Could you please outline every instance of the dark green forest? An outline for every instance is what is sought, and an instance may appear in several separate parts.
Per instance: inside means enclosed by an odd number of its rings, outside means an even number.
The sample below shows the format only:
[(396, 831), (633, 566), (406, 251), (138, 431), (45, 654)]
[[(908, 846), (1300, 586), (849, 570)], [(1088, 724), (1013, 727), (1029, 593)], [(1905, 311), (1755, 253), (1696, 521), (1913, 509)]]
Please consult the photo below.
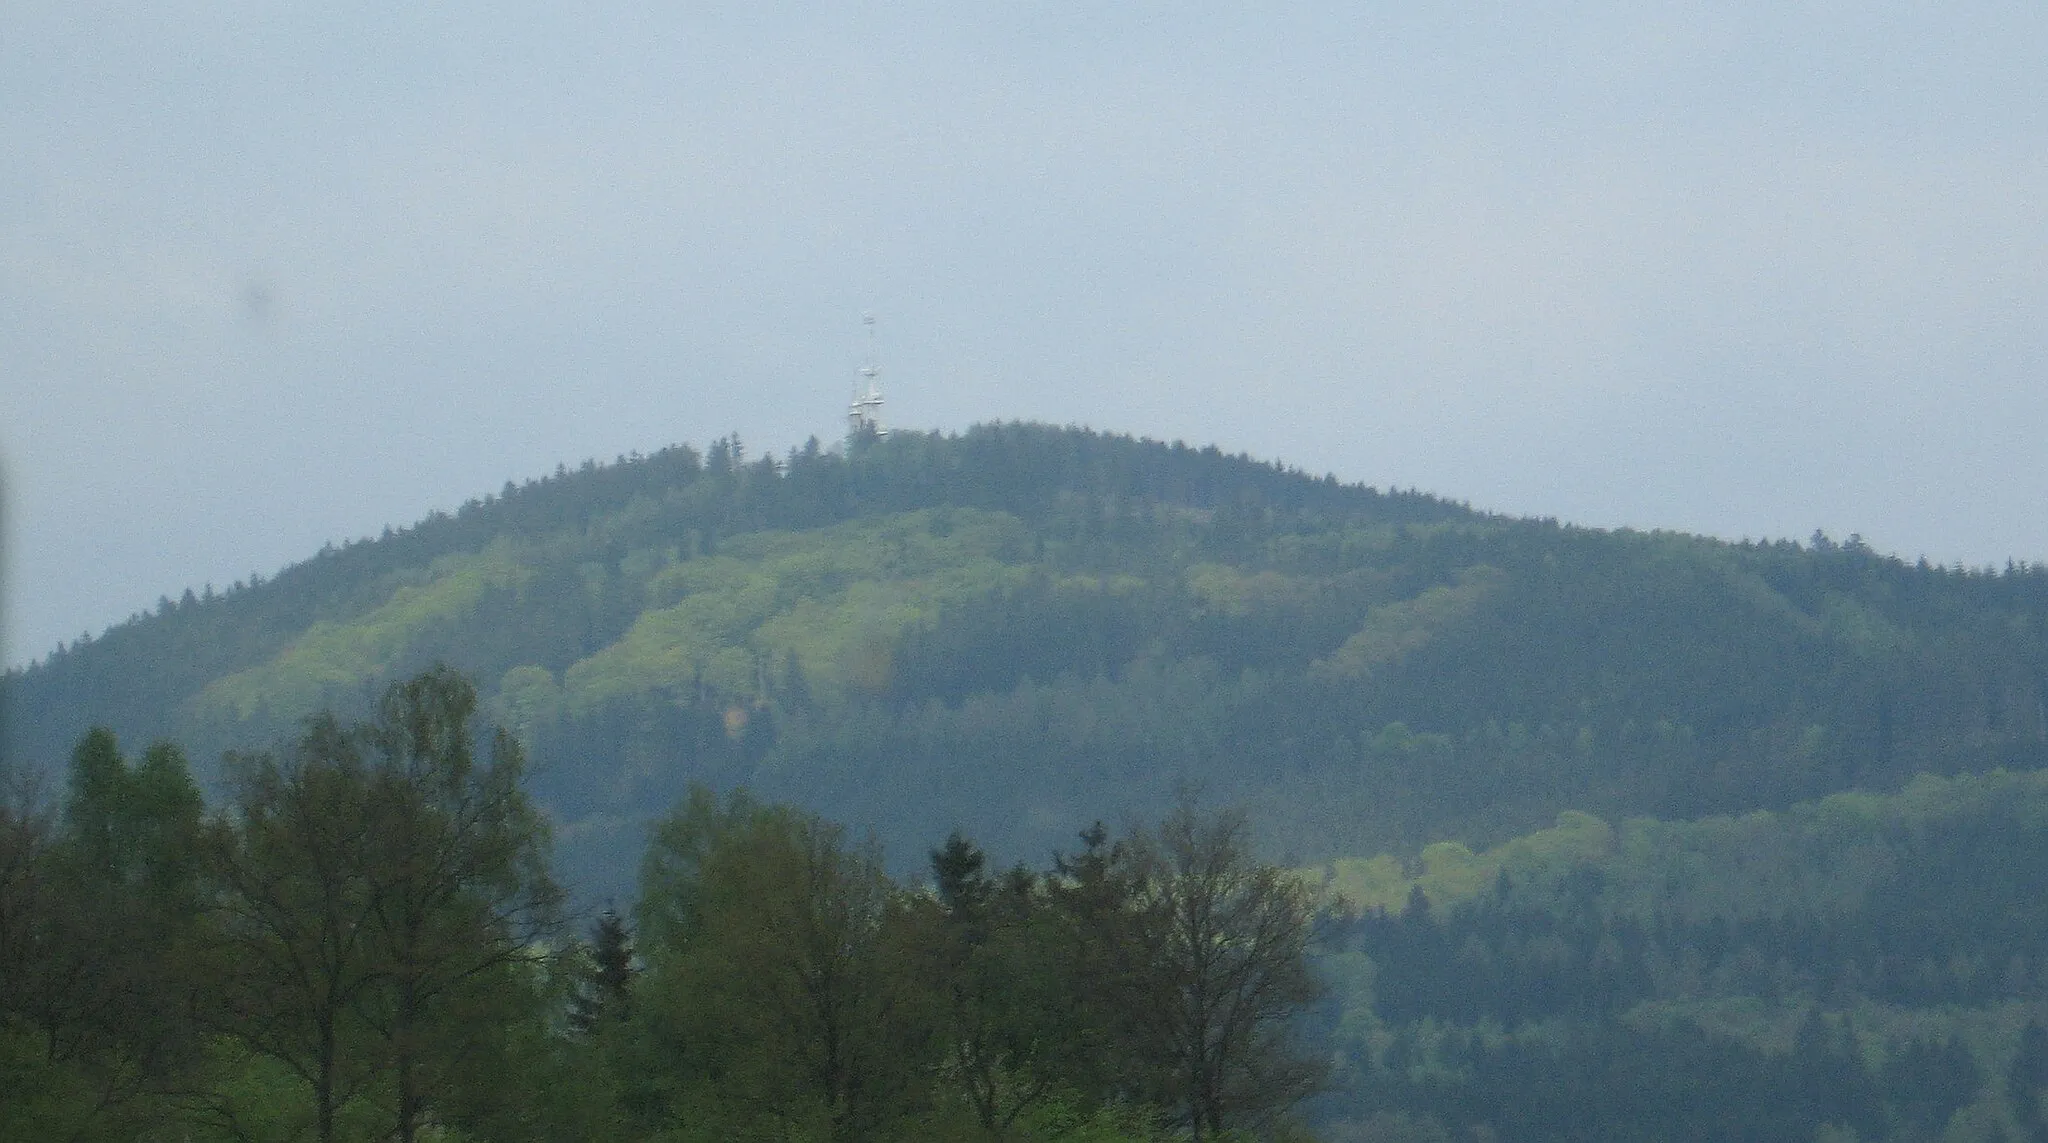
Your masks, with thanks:
[(1903, 562), (1849, 541), (1737, 543), (1489, 516), (1421, 494), (1377, 491), (1201, 448), (1014, 423), (750, 458), (736, 439), (557, 472), (377, 539), (335, 547), (268, 580), (178, 599), (0, 680), (8, 753), (19, 768), (55, 775), (83, 727), (184, 743), (209, 790), (222, 752), (286, 739), (316, 709), (359, 715), (387, 683), (444, 661), (478, 681), (487, 711), (529, 750), (533, 794), (556, 824), (563, 879), (587, 899), (627, 895), (644, 823), (697, 782), (824, 810), (906, 856), (958, 826), (1002, 852), (1046, 856), (1083, 820), (1156, 816), (1182, 783), (1250, 809), (1268, 851), (1301, 862), (1417, 848), (1445, 837), (1486, 845), (1547, 824), (1562, 810), (1683, 818), (1784, 806), (1846, 788), (1896, 789), (1913, 776), (2048, 766), (2048, 571), (1974, 571)]
[(289, 746), (227, 759), (233, 794), (208, 813), (178, 747), (159, 741), (131, 764), (110, 731), (93, 729), (76, 746), (58, 811), (0, 801), (0, 1138), (30, 1140), (820, 1140), (950, 1139), (1127, 1141), (1298, 1136), (1291, 1110), (1320, 1084), (1325, 1067), (1297, 1041), (1296, 1014), (1319, 992), (1307, 958), (1314, 925), (1311, 891), (1299, 876), (1253, 859), (1243, 815), (1181, 803), (1156, 826), (1115, 836), (1095, 825), (1046, 871), (999, 867), (957, 831), (928, 852), (928, 878), (911, 886), (890, 881), (876, 846), (809, 811), (697, 786), (652, 831), (630, 920), (607, 909), (579, 940), (549, 871), (549, 828), (523, 789), (524, 753), (509, 733), (479, 733), (474, 687), (449, 669), (392, 684), (363, 723), (316, 714)]
[(2039, 887), (2048, 879), (2048, 772), (1999, 772), (1948, 779), (1921, 777), (1899, 794), (1842, 793), (1785, 810), (1676, 823), (1637, 818), (1614, 827), (1582, 813), (1483, 853), (1443, 842), (1407, 866), (1390, 857), (1326, 867), (1326, 892), (1362, 902), (1329, 928), (1322, 968), (1333, 989), (1322, 1024), (1340, 1075), (1322, 1111), (1357, 1126), (1406, 1116), (1394, 1138), (1469, 1138), (1481, 1130), (1516, 1139), (2048, 1139), (2048, 980), (2048, 911)]
[(891, 878), (879, 846), (816, 812), (695, 785), (652, 828), (631, 909), (576, 915), (550, 873), (551, 829), (528, 795), (519, 740), (478, 722), (474, 687), (440, 667), (389, 687), (361, 723), (316, 714), (288, 744), (224, 760), (229, 792), (209, 810), (177, 746), (159, 741), (131, 762), (104, 728), (76, 744), (59, 799), (0, 802), (0, 1138), (51, 1139), (1229, 1140), (2036, 1140), (2048, 1137), (2048, 771), (1919, 778), (1898, 794), (1849, 793), (1738, 817), (1610, 823), (1580, 812), (1484, 851), (1440, 841), (1409, 862), (1390, 855), (1290, 870), (1256, 858), (1247, 815), (1180, 797), (1155, 826), (1082, 828), (1044, 867), (1002, 863), (958, 831), (926, 849), (916, 878)]
[[(557, 1138), (1134, 1138), (1313, 1132), (1323, 1140), (2048, 1139), (2048, 918), (2035, 898), (2048, 864), (2048, 572), (1906, 563), (1849, 538), (1745, 543), (1499, 517), (1415, 492), (1383, 492), (1203, 448), (1014, 423), (750, 457), (735, 438), (562, 471), (250, 582), (184, 595), (0, 679), (10, 846), (0, 953), (89, 989), (11, 984), (5, 1017), (12, 1116), (93, 1113), (80, 1137), (130, 1138), (169, 1116), (197, 1138), (313, 1138), (326, 1110), (336, 1137)], [(274, 1052), (307, 1040), (307, 1015), (257, 1017), (281, 987), (243, 970), (244, 998), (190, 983), (284, 939), (233, 911), (259, 883), (313, 895), (284, 814), (294, 799), (402, 822), (474, 795), (505, 814), (475, 878), (443, 896), (475, 971), (418, 965), (386, 935), (334, 984), (332, 1074)], [(1300, 925), (1301, 972), (1281, 971), (1258, 1038), (1260, 1081), (1217, 1079), (1213, 1116), (1155, 1018), (1186, 990), (1157, 919), (1204, 838)], [(473, 697), (460, 782), (394, 760), (456, 755), (399, 742), (393, 697), (430, 680)], [(847, 987), (823, 1025), (796, 1019), (820, 972)], [(853, 958), (788, 962), (795, 930)], [(334, 869), (407, 865), (369, 841)], [(834, 1066), (818, 1067), (794, 1041), (824, 1026)], [(93, 966), (50, 950), (105, 946), (134, 952)], [(114, 743), (157, 743), (131, 764)]]

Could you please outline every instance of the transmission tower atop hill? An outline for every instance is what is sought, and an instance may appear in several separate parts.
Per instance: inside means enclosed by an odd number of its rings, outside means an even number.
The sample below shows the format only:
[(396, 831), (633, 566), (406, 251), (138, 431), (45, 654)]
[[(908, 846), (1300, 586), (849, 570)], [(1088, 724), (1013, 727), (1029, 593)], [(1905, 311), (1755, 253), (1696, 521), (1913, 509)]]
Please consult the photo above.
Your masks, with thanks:
[(887, 431), (880, 422), (883, 399), (879, 385), (879, 367), (876, 356), (875, 319), (873, 313), (863, 313), (862, 320), (867, 332), (867, 349), (848, 411), (848, 437), (850, 441), (870, 436), (878, 438), (887, 436)]

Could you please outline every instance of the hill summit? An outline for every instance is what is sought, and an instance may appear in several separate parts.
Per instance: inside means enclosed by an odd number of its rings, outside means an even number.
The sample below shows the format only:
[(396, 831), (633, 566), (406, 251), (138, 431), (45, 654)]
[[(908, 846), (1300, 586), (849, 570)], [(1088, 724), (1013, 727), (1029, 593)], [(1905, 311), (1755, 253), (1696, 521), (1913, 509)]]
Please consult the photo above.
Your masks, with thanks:
[(1951, 570), (1882, 556), (1855, 542), (1747, 543), (1498, 517), (1423, 494), (1379, 491), (1208, 449), (1022, 423), (749, 458), (736, 439), (557, 471), (371, 541), (350, 543), (216, 597), (183, 597), (0, 681), (9, 760), (53, 772), (87, 726), (108, 725), (126, 739), (175, 738), (199, 760), (275, 742), (316, 709), (359, 710), (387, 682), (443, 661), (475, 678), (491, 714), (529, 746), (536, 795), (556, 821), (564, 875), (593, 893), (628, 885), (643, 822), (696, 781), (806, 804), (874, 833), (904, 862), (957, 825), (1007, 856), (1036, 862), (1094, 815), (1153, 815), (1181, 785), (1248, 806), (1272, 850), (1305, 862), (1405, 848), (1448, 836), (1488, 844), (1548, 824), (1561, 810), (1682, 817), (1785, 806), (1847, 788), (1896, 788), (1913, 775), (2048, 766), (2048, 572)]

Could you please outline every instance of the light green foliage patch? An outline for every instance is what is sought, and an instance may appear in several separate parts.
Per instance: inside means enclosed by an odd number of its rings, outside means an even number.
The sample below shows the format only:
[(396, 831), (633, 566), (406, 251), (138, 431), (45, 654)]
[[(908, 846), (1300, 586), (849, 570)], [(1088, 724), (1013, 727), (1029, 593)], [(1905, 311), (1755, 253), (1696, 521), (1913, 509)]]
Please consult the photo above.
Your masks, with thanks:
[(1241, 618), (1277, 607), (1298, 607), (1311, 597), (1318, 586), (1317, 581), (1270, 571), (1247, 572), (1227, 565), (1205, 563), (1188, 568), (1186, 582), (1189, 592), (1204, 611), (1233, 618)]
[(1607, 874), (1607, 897), (1616, 907), (1644, 914), (1677, 904), (1691, 917), (1840, 912), (1860, 906), (1867, 892), (1895, 867), (1894, 835), (1950, 828), (1997, 812), (2048, 825), (2048, 771), (1997, 771), (1976, 775), (1920, 776), (1896, 795), (1849, 790), (1776, 813), (1764, 811), (1683, 821), (1638, 818), (1614, 826), (1581, 811), (1564, 811), (1552, 826), (1477, 853), (1458, 840), (1442, 840), (1425, 846), (1412, 866), (1391, 854), (1337, 859), (1309, 871), (1325, 890), (1358, 909), (1400, 909), (1418, 885), (1434, 906), (1456, 905), (1490, 890), (1503, 870), (1516, 879), (1552, 882), (1578, 866), (1599, 865)]
[(347, 621), (318, 621), (266, 663), (217, 679), (190, 701), (195, 712), (204, 717), (246, 720), (265, 707), (273, 716), (295, 719), (313, 711), (338, 692), (360, 688), (366, 680), (385, 678), (401, 666), (408, 653), (437, 632), (459, 624), (494, 589), (516, 590), (531, 577), (509, 539), (500, 538), (478, 553), (445, 556), (434, 561), (423, 583), (401, 585), (382, 603)]
[(1574, 810), (1559, 814), (1555, 825), (1477, 853), (1455, 839), (1436, 842), (1424, 848), (1412, 875), (1397, 856), (1381, 855), (1369, 859), (1347, 858), (1331, 862), (1318, 870), (1323, 888), (1353, 908), (1399, 910), (1418, 886), (1433, 906), (1447, 906), (1470, 900), (1493, 888), (1503, 869), (1513, 877), (1553, 879), (1579, 864), (1604, 858), (1615, 848), (1615, 829), (1595, 816)]
[(1832, 591), (1826, 598), (1823, 608), (1823, 625), (1828, 634), (1857, 653), (1875, 658), (1899, 655), (1910, 646), (1911, 636), (1906, 630), (1882, 616), (1878, 611), (1846, 593)]
[(497, 688), (495, 712), (504, 726), (523, 738), (528, 735), (535, 719), (556, 708), (560, 700), (560, 688), (552, 673), (543, 667), (530, 664), (513, 668), (503, 675)]
[(1323, 890), (1350, 907), (1360, 909), (1398, 909), (1406, 898), (1411, 882), (1399, 858), (1389, 855), (1380, 855), (1372, 858), (1340, 858), (1321, 868)]
[(842, 693), (874, 693), (889, 685), (892, 649), (904, 630), (933, 621), (941, 606), (1020, 584), (1026, 572), (1015, 554), (1027, 549), (1022, 523), (1003, 513), (953, 509), (920, 511), (800, 533), (753, 533), (727, 541), (718, 555), (675, 563), (651, 577), (646, 589), (650, 605), (618, 641), (569, 667), (562, 678), (563, 700), (571, 712), (583, 713), (620, 698), (700, 687), (735, 697), (760, 695), (769, 674), (793, 659), (813, 686)]
[(1475, 615), (1486, 599), (1505, 585), (1507, 577), (1499, 568), (1481, 565), (1460, 570), (1455, 585), (1431, 587), (1415, 598), (1376, 607), (1367, 616), (1365, 624), (1331, 655), (1316, 664), (1314, 670), (1333, 678), (1356, 680), (1369, 679), (1374, 672), (1394, 665), (1434, 640), (1442, 631)]
[(2048, 823), (2048, 771), (1997, 771), (1950, 777), (1921, 775), (1896, 795), (1849, 790), (1779, 812), (1755, 811), (1739, 817), (1717, 816), (1690, 822), (1630, 821), (1621, 826), (1620, 859), (1610, 863), (1610, 893), (1627, 908), (1643, 911), (1659, 900), (1681, 904), (1686, 916), (1831, 915), (1856, 909), (1898, 868), (1898, 838), (1956, 829), (1975, 821), (2014, 818), (2023, 822)]

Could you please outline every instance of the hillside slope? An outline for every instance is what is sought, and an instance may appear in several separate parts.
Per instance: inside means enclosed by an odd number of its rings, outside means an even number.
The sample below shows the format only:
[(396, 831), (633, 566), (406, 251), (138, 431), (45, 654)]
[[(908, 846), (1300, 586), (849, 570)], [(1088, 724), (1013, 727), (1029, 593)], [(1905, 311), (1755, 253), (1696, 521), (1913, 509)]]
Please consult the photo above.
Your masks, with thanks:
[(1251, 807), (1275, 852), (1310, 861), (1458, 836), (1479, 845), (1540, 826), (1563, 810), (1684, 817), (1789, 804), (1851, 787), (1895, 788), (1914, 774), (2048, 766), (2048, 573), (2024, 568), (1993, 574), (1905, 564), (1854, 545), (1737, 545), (1676, 534), (1596, 531), (1485, 515), (1425, 495), (1386, 494), (1207, 450), (1041, 426), (992, 424), (956, 436), (901, 434), (854, 449), (748, 460), (733, 441), (557, 473), (369, 542), (350, 544), (220, 597), (177, 601), (4, 679), (7, 756), (33, 769), (57, 765), (87, 725), (184, 742), (203, 766), (223, 749), (264, 746), (319, 707), (357, 708), (382, 682), (440, 660), (467, 670), (535, 755), (537, 792), (556, 818), (568, 877), (590, 890), (622, 893), (638, 851), (637, 823), (697, 779), (805, 803), (877, 834), (902, 863), (958, 825), (999, 853), (1036, 861), (1092, 818), (1149, 813), (1182, 781)]
[[(1426, 848), (1419, 860), (1341, 860), (1325, 870), (1330, 888), (1362, 909), (1350, 923), (1334, 925), (1324, 970), (1333, 987), (1321, 1024), (1339, 1071), (1320, 1109), (1331, 1138), (1676, 1139), (2032, 1139), (2048, 1134), (2048, 914), (2039, 886), (2048, 866), (2048, 771), (1917, 778), (1898, 794), (1840, 793), (1785, 810), (1680, 822), (1634, 819), (1611, 824), (1581, 813), (1482, 853), (1449, 841)], [(1411, 1134), (1388, 1132), (1398, 1116)]]

